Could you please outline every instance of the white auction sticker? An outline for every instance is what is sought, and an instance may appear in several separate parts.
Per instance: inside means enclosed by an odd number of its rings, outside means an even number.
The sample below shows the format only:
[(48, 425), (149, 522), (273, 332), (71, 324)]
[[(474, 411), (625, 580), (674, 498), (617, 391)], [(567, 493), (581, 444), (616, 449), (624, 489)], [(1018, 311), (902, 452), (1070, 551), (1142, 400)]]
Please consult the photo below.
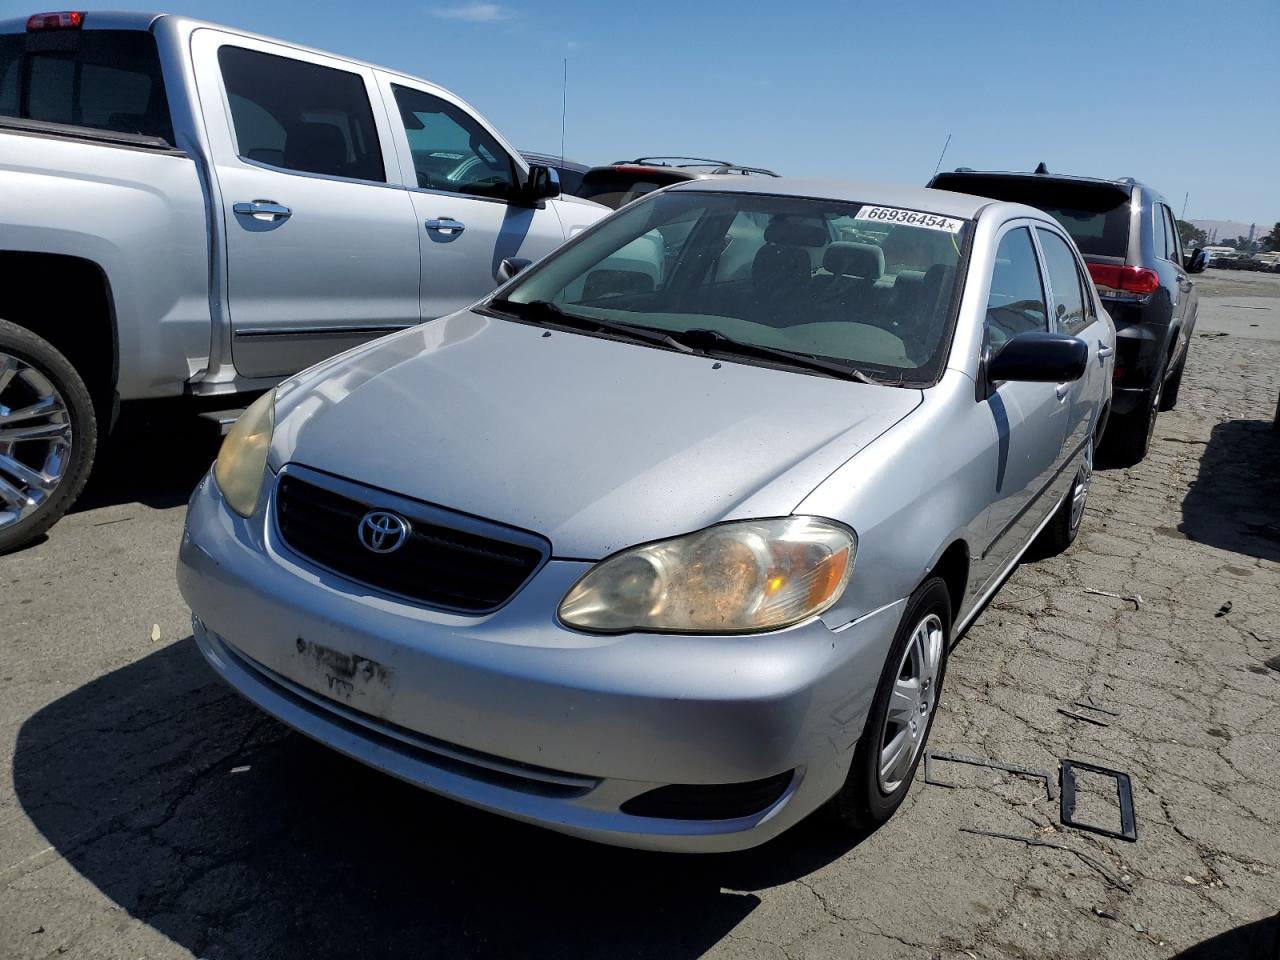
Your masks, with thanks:
[(878, 206), (862, 206), (854, 219), (894, 224), (908, 225), (943, 231), (954, 234), (959, 232), (963, 226), (964, 220), (918, 211)]

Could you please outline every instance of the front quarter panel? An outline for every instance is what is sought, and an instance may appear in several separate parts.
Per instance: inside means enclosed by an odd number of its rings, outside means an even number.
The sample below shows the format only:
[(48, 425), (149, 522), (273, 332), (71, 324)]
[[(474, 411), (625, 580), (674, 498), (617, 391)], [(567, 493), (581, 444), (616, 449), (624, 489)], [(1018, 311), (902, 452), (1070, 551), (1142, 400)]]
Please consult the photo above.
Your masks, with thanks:
[[(836, 471), (797, 507), (796, 513), (839, 519), (854, 528), (860, 540), (853, 575), (842, 598), (823, 618), (834, 629), (908, 595), (919, 585), (950, 544), (961, 540), (970, 556), (979, 557), (984, 521), (997, 474), (999, 430), (990, 406), (976, 401), (974, 382), (964, 374), (949, 369), (937, 386), (925, 390), (921, 406)], [(974, 559), (967, 582), (974, 584), (982, 562)]]

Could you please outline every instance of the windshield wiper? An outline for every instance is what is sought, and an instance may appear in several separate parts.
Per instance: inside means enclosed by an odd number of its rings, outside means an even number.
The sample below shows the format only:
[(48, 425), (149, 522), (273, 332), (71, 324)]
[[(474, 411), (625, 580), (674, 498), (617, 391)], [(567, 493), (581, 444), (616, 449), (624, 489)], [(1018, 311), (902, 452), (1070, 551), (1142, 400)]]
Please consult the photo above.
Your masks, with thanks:
[(692, 353), (693, 349), (668, 335), (650, 328), (566, 312), (552, 302), (541, 300), (518, 302), (507, 299), (492, 300), (490, 306), (496, 309), (533, 322), (550, 322), (558, 325), (595, 332), (608, 332), (641, 341), (671, 348), (683, 353)]
[(705, 328), (695, 328), (684, 331), (673, 331), (671, 335), (683, 344), (702, 350), (714, 349), (723, 352), (774, 360), (785, 363), (872, 385), (881, 385), (880, 381), (874, 379), (856, 368), (840, 362), (789, 350), (736, 340), (718, 331)]

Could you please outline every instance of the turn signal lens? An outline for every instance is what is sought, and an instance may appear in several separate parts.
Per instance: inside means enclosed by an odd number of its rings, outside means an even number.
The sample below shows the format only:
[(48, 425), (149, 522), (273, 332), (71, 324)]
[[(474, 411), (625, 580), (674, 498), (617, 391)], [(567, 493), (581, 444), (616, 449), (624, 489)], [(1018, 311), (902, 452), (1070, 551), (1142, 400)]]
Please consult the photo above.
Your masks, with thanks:
[(791, 625), (825, 611), (840, 597), (851, 575), (857, 548), (857, 536), (846, 527), (819, 517), (789, 517), (721, 524), (688, 535), (626, 550), (595, 565), (562, 600), (558, 615), (565, 625), (595, 632), (755, 633)]
[(227, 505), (236, 513), (246, 518), (252, 515), (257, 505), (265, 474), (268, 454), (274, 427), (275, 390), (265, 394), (248, 407), (229, 432), (220, 449), (214, 468), (214, 477)]

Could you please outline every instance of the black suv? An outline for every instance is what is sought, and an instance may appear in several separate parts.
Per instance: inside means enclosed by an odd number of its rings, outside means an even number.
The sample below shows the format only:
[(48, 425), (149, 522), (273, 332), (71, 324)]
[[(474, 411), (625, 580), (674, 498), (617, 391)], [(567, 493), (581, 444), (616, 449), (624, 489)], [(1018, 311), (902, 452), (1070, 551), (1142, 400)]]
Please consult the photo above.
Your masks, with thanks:
[(761, 168), (749, 167), (722, 161), (683, 157), (645, 157), (630, 161), (619, 161), (613, 164), (591, 168), (584, 176), (577, 195), (616, 209), (645, 194), (672, 184), (689, 180), (733, 176), (759, 176), (778, 177), (775, 172)]
[(984, 172), (962, 168), (933, 177), (930, 187), (1035, 206), (1054, 216), (1074, 239), (1118, 332), (1113, 401), (1103, 441), (1104, 450), (1115, 463), (1135, 464), (1147, 454), (1158, 411), (1175, 407), (1197, 311), (1197, 295), (1189, 274), (1204, 271), (1207, 257), (1199, 248), (1184, 254), (1172, 209), (1160, 194), (1133, 179), (1108, 180), (1051, 175), (1042, 163), (1035, 173)]

